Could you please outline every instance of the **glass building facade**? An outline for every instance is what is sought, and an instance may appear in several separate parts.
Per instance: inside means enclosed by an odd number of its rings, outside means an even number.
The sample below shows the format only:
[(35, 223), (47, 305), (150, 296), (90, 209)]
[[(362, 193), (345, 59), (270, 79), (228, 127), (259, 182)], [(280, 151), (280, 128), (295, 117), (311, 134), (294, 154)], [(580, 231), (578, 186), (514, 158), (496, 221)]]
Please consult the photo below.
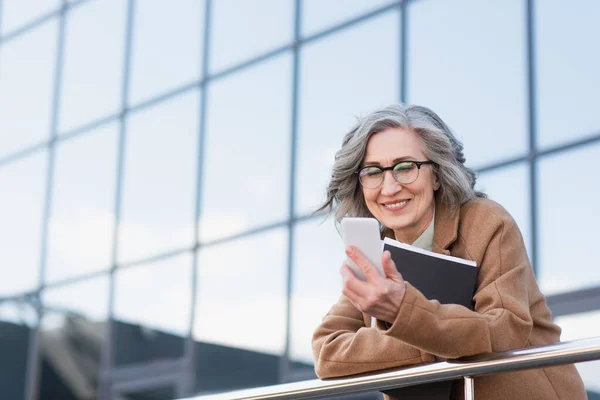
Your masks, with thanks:
[[(310, 334), (339, 295), (342, 281), (337, 272), (344, 257), (342, 241), (330, 218), (312, 213), (322, 201), (335, 152), (355, 118), (377, 107), (400, 101), (425, 105), (436, 111), (464, 142), (468, 165), (479, 171), (478, 188), (509, 209), (522, 230), (539, 283), (567, 340), (600, 335), (600, 269), (596, 267), (599, 181), (595, 168), (600, 152), (600, 52), (600, 3), (594, 0), (395, 0), (35, 0), (0, 0), (0, 189), (0, 386), (6, 399), (161, 399), (313, 378)], [(600, 362), (578, 364), (589, 391), (599, 391)]]

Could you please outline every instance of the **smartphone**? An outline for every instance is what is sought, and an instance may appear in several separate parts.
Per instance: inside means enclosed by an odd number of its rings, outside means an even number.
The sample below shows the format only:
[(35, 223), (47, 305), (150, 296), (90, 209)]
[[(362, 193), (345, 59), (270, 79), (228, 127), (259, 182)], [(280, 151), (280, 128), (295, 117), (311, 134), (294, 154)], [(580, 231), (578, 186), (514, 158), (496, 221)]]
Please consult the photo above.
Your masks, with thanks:
[[(378, 221), (373, 218), (344, 217), (341, 222), (342, 235), (345, 247), (353, 246), (360, 250), (362, 254), (366, 257), (382, 276), (385, 276), (382, 266), (381, 261), (383, 246), (383, 242), (380, 238), (380, 230)], [(366, 280), (359, 267), (349, 258), (347, 258), (347, 264), (353, 271), (358, 278), (362, 280)]]

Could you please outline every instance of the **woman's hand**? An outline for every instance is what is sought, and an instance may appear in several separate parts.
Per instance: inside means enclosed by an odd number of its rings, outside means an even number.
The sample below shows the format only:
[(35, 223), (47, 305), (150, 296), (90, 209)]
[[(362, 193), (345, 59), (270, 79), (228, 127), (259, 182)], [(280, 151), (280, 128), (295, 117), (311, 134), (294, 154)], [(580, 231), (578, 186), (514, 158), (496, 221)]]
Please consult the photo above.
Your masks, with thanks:
[(405, 293), (405, 281), (396, 268), (389, 251), (385, 251), (382, 255), (382, 266), (386, 276), (382, 277), (372, 264), (368, 261), (358, 249), (350, 245), (346, 250), (346, 254), (356, 263), (365, 277), (366, 281), (359, 280), (345, 262), (340, 271), (343, 278), (343, 293), (352, 303), (360, 311), (388, 323), (393, 323), (397, 315)]

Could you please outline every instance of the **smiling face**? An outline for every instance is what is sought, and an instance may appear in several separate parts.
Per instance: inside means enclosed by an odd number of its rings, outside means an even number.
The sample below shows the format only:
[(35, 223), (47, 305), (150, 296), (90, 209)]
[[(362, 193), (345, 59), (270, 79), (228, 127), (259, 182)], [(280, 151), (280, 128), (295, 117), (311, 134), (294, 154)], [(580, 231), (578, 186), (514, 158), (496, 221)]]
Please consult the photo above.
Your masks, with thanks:
[[(375, 189), (362, 188), (365, 202), (372, 215), (385, 226), (393, 230), (397, 239), (405, 243), (412, 244), (425, 230), (429, 225), (433, 217), (434, 209), (434, 191), (439, 188), (439, 184), (432, 170), (430, 165), (422, 165), (417, 179), (411, 184), (399, 184), (392, 175), (392, 171), (385, 171), (383, 183)], [(367, 144), (366, 154), (362, 166), (374, 165), (382, 167), (390, 167), (400, 161), (426, 161), (423, 144), (418, 135), (415, 131), (396, 128), (389, 128), (371, 136)]]

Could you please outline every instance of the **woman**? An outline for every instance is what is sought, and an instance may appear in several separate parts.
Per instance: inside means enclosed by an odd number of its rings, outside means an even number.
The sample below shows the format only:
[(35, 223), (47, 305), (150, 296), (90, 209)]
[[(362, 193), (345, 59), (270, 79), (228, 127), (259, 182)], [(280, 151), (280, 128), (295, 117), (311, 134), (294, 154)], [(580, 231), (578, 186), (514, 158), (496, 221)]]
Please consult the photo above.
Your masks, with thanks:
[[(387, 251), (381, 256), (386, 277), (379, 276), (373, 266), (353, 247), (346, 249), (347, 255), (360, 266), (368, 281), (359, 280), (346, 264), (342, 265), (343, 295), (323, 319), (313, 336), (313, 349), (316, 373), (321, 378), (344, 376), (375, 370), (558, 342), (561, 329), (552, 322), (551, 313), (537, 285), (520, 231), (512, 217), (500, 206), (474, 190), (475, 173), (466, 167), (461, 144), (437, 115), (426, 107), (395, 105), (374, 112), (359, 121), (345, 137), (341, 149), (337, 152), (325, 203), (320, 209), (334, 210), (337, 223), (345, 216), (374, 217), (381, 223), (384, 235), (432, 251), (475, 261), (479, 269), (472, 310), (456, 305), (429, 300), (399, 274)], [(484, 376), (475, 378), (475, 392), (478, 399), (587, 399), (582, 381), (573, 365), (560, 366)], [(371, 317), (377, 320), (375, 327), (371, 327)]]

